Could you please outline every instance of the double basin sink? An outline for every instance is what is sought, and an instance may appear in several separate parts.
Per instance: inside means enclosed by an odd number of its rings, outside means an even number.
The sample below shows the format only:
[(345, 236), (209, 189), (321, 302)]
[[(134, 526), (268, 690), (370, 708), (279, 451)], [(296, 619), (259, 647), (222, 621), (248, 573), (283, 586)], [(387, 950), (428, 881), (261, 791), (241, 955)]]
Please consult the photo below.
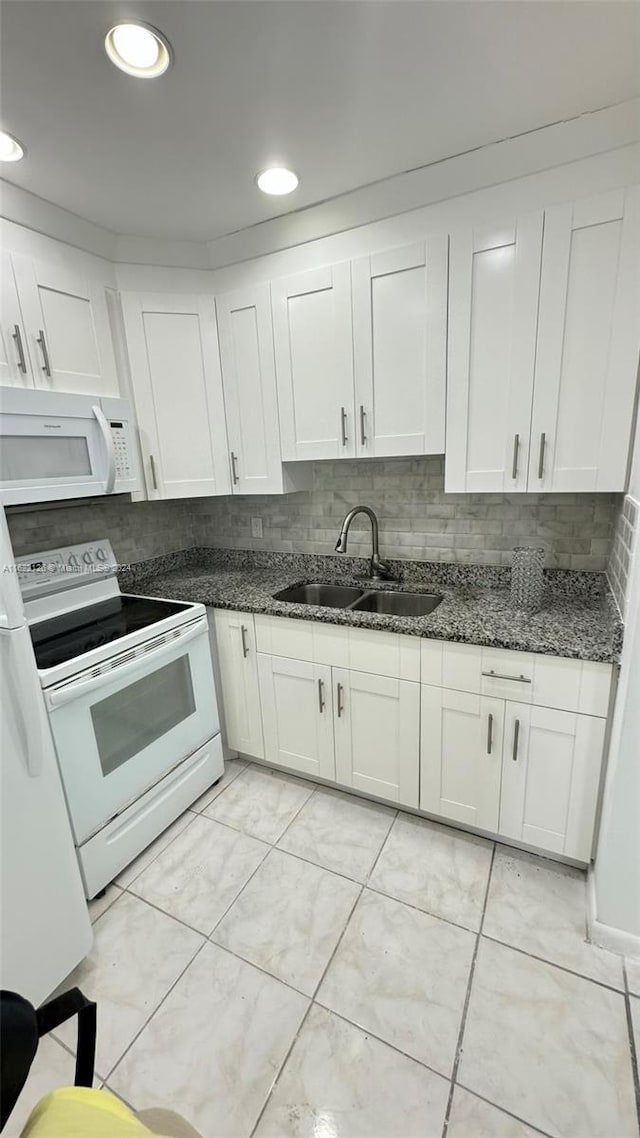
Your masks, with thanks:
[(417, 617), (430, 614), (442, 602), (442, 595), (430, 593), (410, 592), (402, 592), (380, 589), (376, 590), (322, 583), (311, 583), (288, 587), (275, 594), (273, 599), (290, 603), (314, 605), (334, 608), (347, 609), (356, 612), (368, 612), (399, 616)]

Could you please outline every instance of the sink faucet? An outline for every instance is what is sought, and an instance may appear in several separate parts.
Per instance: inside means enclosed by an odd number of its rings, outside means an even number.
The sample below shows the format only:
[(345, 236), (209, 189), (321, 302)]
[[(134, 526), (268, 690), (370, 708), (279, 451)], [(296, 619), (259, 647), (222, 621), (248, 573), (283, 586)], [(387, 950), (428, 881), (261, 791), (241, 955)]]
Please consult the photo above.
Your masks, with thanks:
[(372, 579), (377, 580), (387, 579), (392, 576), (390, 566), (379, 557), (379, 534), (377, 517), (373, 510), (367, 506), (359, 505), (350, 510), (344, 518), (338, 540), (335, 547), (336, 552), (343, 553), (347, 551), (347, 541), (349, 529), (355, 517), (362, 512), (370, 518), (372, 532), (372, 556), (370, 562), (370, 575)]

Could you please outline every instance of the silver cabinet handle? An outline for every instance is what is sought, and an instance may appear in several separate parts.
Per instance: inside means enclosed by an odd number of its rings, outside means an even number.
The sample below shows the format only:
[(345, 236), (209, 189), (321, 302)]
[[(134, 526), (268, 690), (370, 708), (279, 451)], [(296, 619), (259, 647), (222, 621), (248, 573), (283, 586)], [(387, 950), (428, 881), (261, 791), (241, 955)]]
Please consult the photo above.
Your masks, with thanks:
[(517, 761), (518, 755), (518, 749), (520, 726), (520, 720), (516, 718), (514, 728), (514, 733), (512, 755), (512, 759), (514, 762)]
[(324, 682), (322, 679), (318, 679), (318, 693), (319, 711), (321, 715), (324, 711), (325, 706), (324, 691)]
[(233, 484), (235, 485), (238, 483), (239, 479), (237, 468), (237, 457), (233, 451), (230, 452), (231, 466), (231, 471)]
[(532, 679), (523, 675), (515, 676), (497, 673), (492, 670), (488, 671), (483, 671), (481, 674), (486, 677), (496, 679), (526, 683), (532, 683)]
[(149, 456), (151, 475), (154, 490), (158, 490), (158, 484), (157, 480), (155, 462), (153, 454)]
[(366, 418), (366, 412), (364, 406), (360, 404), (360, 423), (361, 443), (363, 446), (366, 445), (367, 439), (365, 428)]
[(339, 719), (344, 711), (344, 706), (342, 700), (343, 689), (343, 685), (338, 682), (337, 685), (337, 715)]
[(40, 329), (36, 341), (40, 346), (43, 358), (43, 365), (42, 369), (48, 377), (51, 377), (51, 370), (49, 357), (44, 330)]
[(246, 639), (247, 629), (245, 625), (241, 625), (241, 636), (243, 657), (246, 658), (249, 653), (249, 647)]
[(538, 472), (538, 478), (542, 480), (544, 472), (544, 464), (546, 440), (546, 434), (541, 432), (539, 453)]
[(22, 342), (21, 330), (19, 325), (15, 324), (12, 336), (15, 341), (18, 359), (18, 368), (23, 374), (27, 373), (26, 359)]
[(348, 441), (347, 428), (347, 415), (345, 407), (341, 407), (341, 431), (342, 445), (346, 446)]
[(512, 478), (514, 481), (517, 477), (518, 469), (519, 436), (519, 434), (515, 434), (514, 437), (513, 456), (512, 461)]
[(491, 754), (492, 750), (493, 732), (493, 714), (489, 713), (488, 717), (487, 732), (487, 753)]

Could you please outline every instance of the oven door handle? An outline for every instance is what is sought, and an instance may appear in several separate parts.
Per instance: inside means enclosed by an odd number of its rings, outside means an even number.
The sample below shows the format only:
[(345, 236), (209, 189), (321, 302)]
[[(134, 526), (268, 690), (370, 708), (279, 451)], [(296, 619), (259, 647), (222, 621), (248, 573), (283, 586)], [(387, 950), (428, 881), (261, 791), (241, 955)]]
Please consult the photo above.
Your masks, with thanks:
[(92, 405), (92, 411), (97, 421), (103, 440), (106, 458), (107, 470), (104, 487), (104, 493), (109, 494), (113, 492), (116, 475), (116, 462), (114, 444), (109, 425), (102, 409), (97, 405)]
[[(118, 664), (96, 676), (85, 679), (72, 680), (45, 693), (47, 706), (52, 709), (58, 708), (99, 688), (114, 679), (124, 679), (125, 682), (149, 671), (149, 665), (161, 663), (167, 657), (175, 654), (175, 649), (182, 647), (207, 631), (207, 620), (203, 617), (194, 625), (186, 629), (177, 636), (172, 636), (170, 641), (152, 650), (144, 651), (133, 660)], [(123, 657), (126, 661), (126, 652)]]

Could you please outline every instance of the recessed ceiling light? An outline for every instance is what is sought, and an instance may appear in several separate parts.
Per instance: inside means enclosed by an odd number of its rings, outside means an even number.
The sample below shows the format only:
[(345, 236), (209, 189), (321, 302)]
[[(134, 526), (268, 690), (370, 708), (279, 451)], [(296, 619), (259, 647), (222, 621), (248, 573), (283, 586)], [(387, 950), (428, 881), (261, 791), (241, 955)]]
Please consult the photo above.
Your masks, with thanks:
[(256, 179), (258, 187), (265, 193), (272, 195), (285, 195), (290, 193), (296, 189), (299, 180), (296, 174), (291, 170), (281, 167), (274, 167), (266, 170), (259, 174)]
[(15, 137), (3, 131), (0, 131), (0, 161), (12, 162), (20, 160), (25, 155), (25, 148)]
[(105, 49), (109, 58), (119, 69), (135, 77), (152, 78), (162, 75), (168, 68), (172, 60), (171, 48), (167, 40), (153, 27), (138, 21), (126, 21), (112, 27), (105, 37)]

